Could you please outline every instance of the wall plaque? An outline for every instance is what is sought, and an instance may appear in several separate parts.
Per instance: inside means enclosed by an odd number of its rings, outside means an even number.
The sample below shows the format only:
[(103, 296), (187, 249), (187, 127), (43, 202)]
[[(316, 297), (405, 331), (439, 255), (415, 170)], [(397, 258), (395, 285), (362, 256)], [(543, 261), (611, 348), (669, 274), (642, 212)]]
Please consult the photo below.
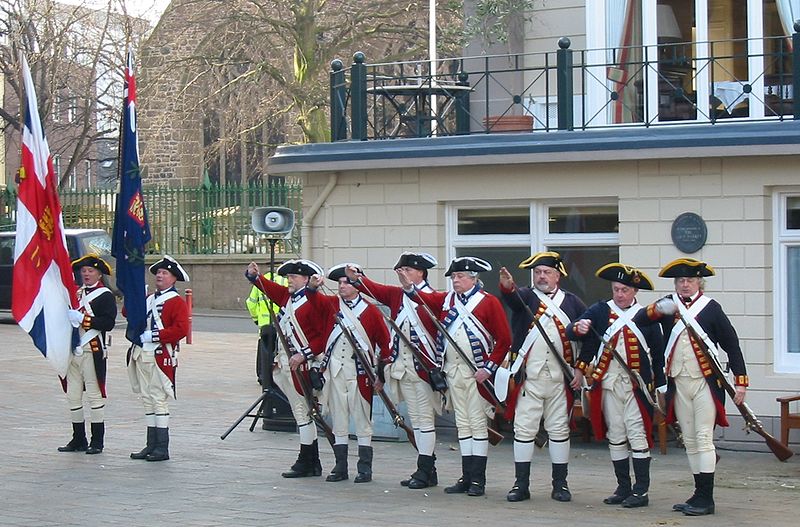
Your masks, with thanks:
[(687, 212), (680, 215), (672, 222), (671, 235), (673, 243), (679, 250), (685, 253), (694, 253), (701, 249), (705, 244), (707, 240), (707, 228), (704, 220), (697, 213)]

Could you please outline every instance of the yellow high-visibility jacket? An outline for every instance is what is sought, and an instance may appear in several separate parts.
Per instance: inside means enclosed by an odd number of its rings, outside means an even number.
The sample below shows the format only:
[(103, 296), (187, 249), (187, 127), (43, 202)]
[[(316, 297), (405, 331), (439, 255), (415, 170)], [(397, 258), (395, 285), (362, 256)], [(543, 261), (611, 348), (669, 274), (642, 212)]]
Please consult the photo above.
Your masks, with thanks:
[[(270, 304), (266, 295), (254, 285), (249, 296), (246, 300), (246, 306), (254, 322), (260, 327), (262, 327), (270, 324), (270, 318), (271, 314), (269, 306)], [(277, 283), (283, 285), (287, 285), (289, 281), (284, 277), (277, 274), (273, 280), (269, 272), (264, 275), (267, 279), (271, 279)], [(272, 303), (273, 308), (272, 312), (277, 313), (281, 306)]]

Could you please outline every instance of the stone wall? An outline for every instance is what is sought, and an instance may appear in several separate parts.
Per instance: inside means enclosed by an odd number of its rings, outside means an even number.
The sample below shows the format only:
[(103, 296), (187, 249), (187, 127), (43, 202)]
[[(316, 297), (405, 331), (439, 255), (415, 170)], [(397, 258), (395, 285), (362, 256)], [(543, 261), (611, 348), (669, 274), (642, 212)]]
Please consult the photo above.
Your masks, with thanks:
[(197, 186), (202, 179), (203, 155), (203, 134), (201, 113), (194, 108), (195, 91), (189, 84), (194, 72), (186, 68), (183, 62), (192, 55), (204, 37), (206, 27), (186, 24), (190, 12), (196, 18), (197, 5), (187, 0), (173, 0), (149, 38), (142, 46), (137, 81), (138, 94), (137, 111), (141, 161), (145, 185), (187, 186)]

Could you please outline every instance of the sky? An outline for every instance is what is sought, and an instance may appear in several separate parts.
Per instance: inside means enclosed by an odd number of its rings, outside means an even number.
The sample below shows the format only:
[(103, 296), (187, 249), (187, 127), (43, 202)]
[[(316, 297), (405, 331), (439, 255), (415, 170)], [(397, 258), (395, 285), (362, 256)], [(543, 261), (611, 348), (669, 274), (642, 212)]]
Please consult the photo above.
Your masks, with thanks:
[[(147, 19), (154, 25), (168, 5), (171, 0), (124, 0), (129, 14), (135, 16)], [(105, 7), (107, 4), (107, 0), (58, 0), (61, 2), (76, 5), (84, 5), (88, 7)], [(115, 0), (119, 5), (123, 4), (121, 0)]]

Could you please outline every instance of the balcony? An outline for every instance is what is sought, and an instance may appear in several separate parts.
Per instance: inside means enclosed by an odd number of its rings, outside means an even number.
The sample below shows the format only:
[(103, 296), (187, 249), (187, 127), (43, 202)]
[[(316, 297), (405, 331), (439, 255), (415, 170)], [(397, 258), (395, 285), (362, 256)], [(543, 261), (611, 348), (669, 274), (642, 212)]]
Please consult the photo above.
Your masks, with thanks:
[(350, 67), (335, 59), (331, 64), (331, 141), (418, 138), (503, 133), (544, 133), (560, 130), (594, 130), (620, 128), (649, 128), (681, 125), (701, 126), (770, 121), (796, 120), (800, 114), (800, 99), (793, 98), (800, 84), (800, 34), (789, 37), (677, 43), (610, 49), (573, 50), (568, 38), (559, 39), (558, 48), (548, 53), (480, 56), (439, 60), (435, 64), (425, 61), (368, 64), (363, 53), (356, 53)]

